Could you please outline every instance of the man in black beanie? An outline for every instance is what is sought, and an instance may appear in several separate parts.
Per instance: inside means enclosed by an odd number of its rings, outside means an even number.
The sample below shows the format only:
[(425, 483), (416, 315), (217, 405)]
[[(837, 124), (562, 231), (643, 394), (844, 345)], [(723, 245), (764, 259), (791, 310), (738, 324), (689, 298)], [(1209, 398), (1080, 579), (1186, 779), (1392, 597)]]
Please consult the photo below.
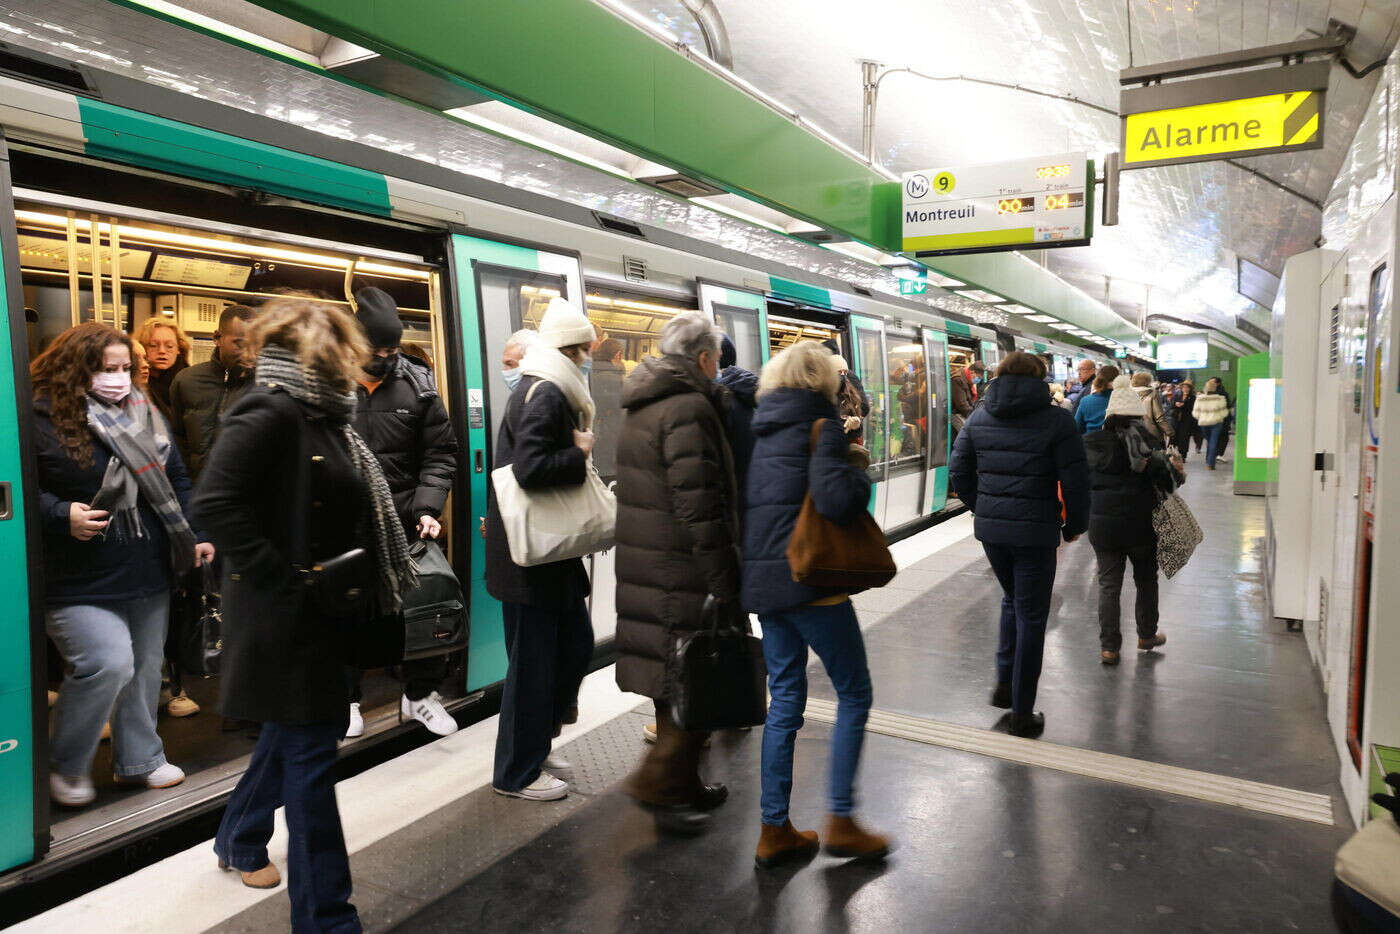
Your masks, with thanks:
[[(354, 426), (380, 463), (408, 540), (437, 538), (441, 531), (440, 516), (456, 474), (456, 438), (427, 363), (399, 352), (403, 329), (395, 299), (382, 289), (370, 286), (355, 293), (356, 315), (374, 351), (359, 381)], [(401, 701), (401, 714), (417, 719), (438, 736), (449, 735), (458, 728), (436, 690), (447, 673), (446, 656), (404, 663), (405, 693)], [(363, 721), (359, 709), (359, 671), (352, 671), (349, 737), (363, 733)]]

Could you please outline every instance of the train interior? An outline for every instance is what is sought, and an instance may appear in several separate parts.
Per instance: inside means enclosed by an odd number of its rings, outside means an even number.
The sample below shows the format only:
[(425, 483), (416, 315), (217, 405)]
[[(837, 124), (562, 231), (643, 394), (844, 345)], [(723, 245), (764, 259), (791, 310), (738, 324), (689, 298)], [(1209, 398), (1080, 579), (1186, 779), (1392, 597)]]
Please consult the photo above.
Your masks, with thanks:
[[(220, 312), (230, 304), (258, 305), (288, 290), (315, 293), (346, 306), (345, 290), (375, 285), (396, 298), (405, 327), (404, 346), (431, 361), (442, 361), (439, 270), (415, 258), (370, 248), (348, 249), (302, 237), (235, 234), (190, 218), (184, 224), (170, 217), (36, 193), (32, 200), (17, 193), (16, 215), (31, 359), (74, 322), (97, 319), (134, 335), (152, 318), (166, 326), (152, 331), (158, 336), (188, 335), (189, 354), (176, 368), (210, 359)], [(164, 679), (179, 686), (200, 708), (194, 715), (170, 717), (163, 694), (158, 723), (168, 759), (187, 771), (186, 783), (168, 791), (118, 786), (112, 776), (110, 739), (102, 740), (92, 772), (99, 795), (93, 804), (78, 810), (53, 809), (51, 831), (55, 850), (84, 847), (145, 818), (148, 811), (198, 799), (211, 786), (241, 771), (258, 733), (256, 724), (227, 720), (218, 713), (219, 677), (174, 671), (167, 660)], [(365, 672), (361, 680), (366, 735), (346, 743), (365, 742), (398, 724), (400, 683), (394, 671)], [(52, 642), (44, 638), (34, 647), (46, 660), (51, 708), (64, 675), (64, 662)], [(190, 600), (172, 599), (172, 613), (198, 613), (197, 582)], [(448, 677), (441, 689), (445, 697), (460, 696), (463, 677)], [(441, 367), (434, 367), (444, 400), (449, 398)], [(450, 551), (451, 535), (442, 538)]]

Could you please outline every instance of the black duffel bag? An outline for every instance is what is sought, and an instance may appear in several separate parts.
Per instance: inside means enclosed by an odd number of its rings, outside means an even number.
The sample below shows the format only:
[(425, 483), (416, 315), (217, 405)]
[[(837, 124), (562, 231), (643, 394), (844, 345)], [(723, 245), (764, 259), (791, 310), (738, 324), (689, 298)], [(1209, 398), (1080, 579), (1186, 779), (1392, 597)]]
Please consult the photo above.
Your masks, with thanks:
[[(223, 625), (217, 581), (210, 563), (202, 568), (201, 580), (202, 586), (198, 601), (198, 614), (182, 613), (183, 618), (176, 621), (178, 643), (176, 660), (181, 674), (208, 678), (218, 674), (223, 647), (222, 631)], [(181, 606), (192, 609), (194, 601), (185, 596)]]
[(684, 731), (709, 731), (757, 726), (766, 720), (766, 670), (761, 641), (750, 633), (747, 618), (736, 605), (721, 606), (713, 595), (708, 595), (702, 613), (703, 628), (677, 636), (669, 661), (667, 675), (667, 697), (675, 725)]
[(469, 636), (468, 614), (461, 585), (446, 557), (436, 542), (421, 539), (411, 544), (409, 551), (418, 568), (418, 585), (403, 599), (404, 635), (403, 661), (440, 656), (460, 651), (467, 647)]

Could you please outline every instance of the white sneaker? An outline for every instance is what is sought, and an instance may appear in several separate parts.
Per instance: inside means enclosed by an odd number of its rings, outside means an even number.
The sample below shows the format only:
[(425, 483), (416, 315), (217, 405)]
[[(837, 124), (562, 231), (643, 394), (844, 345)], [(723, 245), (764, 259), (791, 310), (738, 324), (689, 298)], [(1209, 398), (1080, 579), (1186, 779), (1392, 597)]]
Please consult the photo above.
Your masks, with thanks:
[(119, 784), (130, 785), (143, 785), (149, 789), (163, 789), (173, 787), (183, 782), (186, 776), (182, 769), (175, 765), (168, 762), (143, 776), (114, 776), (114, 780)]
[(445, 708), (438, 692), (434, 691), (421, 700), (412, 701), (405, 696), (401, 698), (401, 715), (417, 720), (423, 724), (433, 733), (439, 736), (450, 736), (458, 730), (458, 725)]
[(567, 783), (547, 773), (542, 771), (536, 781), (530, 785), (518, 791), (507, 791), (493, 786), (493, 791), (504, 796), (515, 797), (529, 800), (546, 801), (562, 799), (568, 794), (569, 787)]
[(347, 730), (345, 734), (345, 738), (353, 738), (361, 736), (364, 731), (364, 723), (360, 708), (360, 704), (357, 702), (349, 704), (349, 721)]
[(51, 798), (58, 804), (69, 807), (80, 807), (91, 803), (95, 798), (95, 788), (90, 776), (66, 776), (51, 771), (49, 778)]
[(552, 771), (571, 771), (573, 768), (572, 764), (552, 752), (543, 762), (542, 768)]

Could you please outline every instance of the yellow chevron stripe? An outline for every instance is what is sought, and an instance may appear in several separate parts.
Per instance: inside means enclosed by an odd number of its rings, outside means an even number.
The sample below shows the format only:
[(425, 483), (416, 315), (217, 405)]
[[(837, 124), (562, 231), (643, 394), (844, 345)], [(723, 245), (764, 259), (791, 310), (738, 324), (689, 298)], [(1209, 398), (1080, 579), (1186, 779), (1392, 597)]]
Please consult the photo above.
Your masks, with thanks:
[(1319, 114), (1314, 114), (1286, 143), (1286, 145), (1296, 145), (1310, 140), (1316, 135), (1319, 125)]
[(1283, 112), (1280, 117), (1284, 122), (1305, 102), (1310, 98), (1313, 92), (1304, 91), (1286, 95), (1283, 107)]

